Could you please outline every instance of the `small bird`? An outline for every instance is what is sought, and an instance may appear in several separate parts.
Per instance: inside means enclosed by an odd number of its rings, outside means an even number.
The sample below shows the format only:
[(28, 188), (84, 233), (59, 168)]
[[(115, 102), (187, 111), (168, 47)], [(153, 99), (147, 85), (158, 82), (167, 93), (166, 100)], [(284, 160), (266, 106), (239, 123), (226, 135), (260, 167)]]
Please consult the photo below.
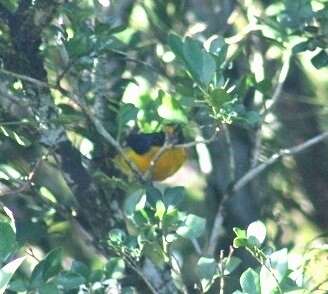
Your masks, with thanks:
[[(183, 143), (183, 137), (180, 127), (165, 126), (162, 132), (146, 133), (133, 133), (128, 136), (126, 140), (126, 147), (124, 150), (126, 157), (135, 164), (135, 165), (144, 176), (150, 170), (150, 179), (154, 181), (161, 181), (173, 175), (183, 164), (187, 158), (187, 153), (185, 148), (181, 147), (175, 147), (174, 144), (179, 144)], [(130, 176), (133, 174), (129, 166), (120, 154), (114, 158), (114, 161), (119, 168), (125, 173)], [(160, 156), (156, 159), (161, 148), (166, 142), (169, 146), (163, 151)], [(150, 167), (153, 160), (154, 166)]]

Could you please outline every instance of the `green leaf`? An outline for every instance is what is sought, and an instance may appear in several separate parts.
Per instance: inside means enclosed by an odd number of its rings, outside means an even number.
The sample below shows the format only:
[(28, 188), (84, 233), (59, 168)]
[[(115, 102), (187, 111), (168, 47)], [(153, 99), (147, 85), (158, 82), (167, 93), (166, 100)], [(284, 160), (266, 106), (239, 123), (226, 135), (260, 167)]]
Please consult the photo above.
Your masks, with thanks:
[(240, 283), (242, 290), (248, 294), (261, 294), (260, 287), (260, 281), (259, 274), (252, 269), (250, 268), (249, 268), (241, 275), (240, 279)]
[(24, 292), (28, 290), (29, 285), (29, 281), (26, 279), (18, 278), (11, 281), (9, 285), (8, 289), (15, 292)]
[(241, 261), (241, 259), (237, 257), (233, 256), (229, 257), (231, 258), (224, 258), (223, 263), (224, 261), (225, 266), (224, 267), (224, 275), (229, 275), (240, 265)]
[(81, 275), (75, 272), (69, 271), (62, 271), (55, 280), (57, 284), (62, 286), (66, 291), (79, 288), (79, 286), (86, 283), (86, 279)]
[(205, 219), (198, 216), (197, 215), (189, 214), (186, 218), (183, 225), (178, 228), (176, 232), (179, 235), (185, 238), (192, 239), (197, 238), (202, 235), (205, 229), (206, 224), (206, 220)]
[(175, 231), (175, 230), (177, 226), (181, 220), (180, 218), (181, 218), (177, 209), (173, 208), (173, 206), (169, 206), (171, 207), (168, 207), (167, 211), (164, 216), (163, 219), (163, 228), (168, 231), (172, 229)]
[(181, 37), (171, 33), (168, 37), (168, 44), (175, 55), (182, 60), (184, 60), (183, 49), (183, 40)]
[(114, 279), (120, 279), (124, 278), (125, 267), (125, 263), (123, 259), (119, 257), (112, 257), (108, 262), (105, 269), (106, 271), (106, 275), (111, 278)]
[(157, 201), (162, 200), (162, 195), (161, 191), (153, 186), (147, 186), (146, 189), (146, 194), (148, 203), (153, 207), (155, 207), (157, 202)]
[(47, 283), (39, 287), (38, 292), (40, 294), (58, 294), (59, 292), (59, 291), (56, 284), (54, 282), (51, 282)]
[(70, 271), (78, 274), (81, 275), (87, 279), (89, 277), (90, 273), (90, 271), (87, 265), (79, 261), (74, 260), (72, 263), (72, 265)]
[(169, 260), (165, 253), (160, 245), (155, 242), (152, 242), (148, 244), (145, 244), (143, 251), (146, 256), (150, 258), (152, 262), (160, 268), (164, 268), (164, 266)]
[(218, 37), (212, 40), (210, 44), (209, 52), (216, 56), (217, 58), (217, 63), (220, 67), (223, 64), (226, 58), (227, 53), (228, 49), (228, 45), (225, 42), (223, 37), (219, 36)]
[(12, 277), (16, 271), (25, 259), (25, 257), (21, 257), (21, 258), (16, 259), (7, 264), (0, 269), (0, 294), (6, 293), (5, 292), (5, 291)]
[(241, 229), (237, 227), (234, 227), (233, 230), (236, 236), (236, 237), (244, 239), (247, 239), (247, 234), (246, 230)]
[(117, 246), (121, 246), (124, 242), (126, 240), (126, 236), (125, 232), (119, 229), (114, 229), (109, 232), (109, 236), (108, 241), (110, 245)]
[(125, 126), (129, 121), (134, 120), (132, 121), (136, 120), (139, 111), (140, 110), (131, 103), (126, 103), (128, 104), (123, 104), (120, 108), (118, 115), (119, 124)]
[(18, 7), (18, 0), (0, 0), (0, 4), (1, 4), (12, 13), (14, 13)]
[(245, 238), (240, 238), (238, 237), (234, 239), (233, 242), (233, 247), (235, 248), (239, 248), (247, 246), (248, 242), (249, 241)]
[(145, 207), (147, 198), (145, 193), (143, 189), (141, 189), (131, 194), (126, 200), (124, 205), (124, 209), (127, 215), (127, 216), (131, 216), (135, 213), (134, 212), (142, 209)]
[(165, 190), (164, 193), (163, 199), (166, 207), (173, 206), (175, 207), (183, 201), (185, 194), (185, 188), (181, 186), (176, 186), (178, 187), (170, 187)]
[(160, 221), (162, 220), (164, 215), (166, 211), (166, 208), (164, 203), (162, 203), (164, 202), (160, 200), (156, 202), (156, 211), (155, 215)]
[(16, 237), (15, 233), (10, 223), (6, 222), (0, 222), (0, 264), (6, 260), (14, 251), (17, 248)]
[(216, 69), (216, 64), (214, 58), (207, 52), (205, 50), (200, 42), (187, 36), (185, 40), (183, 48), (183, 55), (187, 66), (190, 73), (196, 81), (200, 82), (204, 86), (208, 86), (209, 82), (213, 79)]
[(42, 285), (46, 283), (50, 278), (56, 276), (54, 275), (58, 274), (61, 269), (62, 249), (60, 248), (56, 248), (48, 253), (48, 255), (40, 262), (36, 265), (32, 272), (31, 277), (31, 284), (33, 288), (38, 288)]
[(215, 281), (215, 276), (218, 270), (218, 265), (215, 259), (211, 258), (201, 257), (198, 262), (197, 265), (196, 270), (198, 278), (199, 277), (201, 284), (203, 292), (207, 292)]
[(247, 238), (248, 240), (252, 239), (255, 240), (255, 244), (251, 244), (253, 245), (260, 246), (264, 241), (266, 237), (266, 228), (264, 224), (260, 221), (255, 221), (248, 226), (247, 231)]
[(266, 266), (262, 266), (260, 272), (261, 286), (261, 290), (263, 294), (270, 294), (273, 290), (277, 288), (277, 281), (280, 283), (285, 277), (288, 272), (288, 252), (286, 248), (284, 248), (271, 254), (266, 262)]
[(314, 67), (316, 67), (318, 69), (328, 66), (328, 54), (324, 51), (326, 50), (322, 50), (310, 60)]
[(226, 90), (219, 88), (215, 88), (210, 94), (208, 98), (211, 105), (213, 107), (218, 111), (222, 107), (224, 103), (231, 101), (234, 98), (229, 94), (225, 91)]
[(296, 54), (309, 50), (309, 46), (310, 42), (307, 40), (308, 41), (304, 41), (299, 43), (295, 45), (292, 49), (293, 54)]

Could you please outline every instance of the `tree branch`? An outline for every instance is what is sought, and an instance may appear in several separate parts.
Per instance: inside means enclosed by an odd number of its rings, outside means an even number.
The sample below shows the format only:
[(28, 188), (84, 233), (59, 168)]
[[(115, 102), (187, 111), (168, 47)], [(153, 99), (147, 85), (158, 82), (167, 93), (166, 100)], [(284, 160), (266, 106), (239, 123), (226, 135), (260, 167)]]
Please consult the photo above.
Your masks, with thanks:
[(264, 122), (267, 115), (272, 109), (279, 99), (285, 82), (288, 75), (290, 65), (291, 53), (290, 51), (285, 51), (287, 52), (284, 57), (283, 59), (283, 63), (279, 74), (278, 81), (278, 82), (274, 91), (269, 105), (264, 108), (261, 112), (261, 120), (255, 136), (255, 143), (253, 155), (251, 163), (251, 166), (254, 167), (257, 163), (260, 153), (260, 151), (262, 143), (262, 133), (261, 135), (263, 123)]
[(205, 254), (213, 256), (216, 249), (219, 237), (222, 232), (222, 228), (224, 217), (224, 208), (226, 203), (229, 198), (252, 180), (262, 173), (262, 172), (282, 158), (289, 156), (293, 156), (327, 139), (328, 137), (328, 131), (316, 136), (302, 143), (287, 149), (282, 149), (278, 152), (274, 154), (266, 161), (260, 164), (246, 172), (241, 178), (231, 185), (230, 184), (228, 188), (223, 195), (216, 214), (213, 226), (211, 232), (208, 245)]

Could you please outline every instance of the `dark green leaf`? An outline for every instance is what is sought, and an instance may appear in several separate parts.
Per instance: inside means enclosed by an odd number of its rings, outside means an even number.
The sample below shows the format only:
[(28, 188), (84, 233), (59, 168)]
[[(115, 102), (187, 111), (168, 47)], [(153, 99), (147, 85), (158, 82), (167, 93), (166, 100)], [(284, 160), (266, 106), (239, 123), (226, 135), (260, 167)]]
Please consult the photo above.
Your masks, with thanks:
[(170, 187), (165, 190), (164, 193), (163, 199), (166, 207), (168, 207), (171, 205), (176, 207), (177, 206), (182, 202), (185, 196), (185, 188), (181, 186), (176, 186), (178, 187)]
[(73, 272), (83, 276), (83, 277), (87, 279), (90, 274), (90, 271), (87, 265), (81, 262), (77, 261), (74, 260), (71, 267), (71, 272)]
[(12, 226), (7, 222), (0, 222), (0, 264), (6, 260), (14, 251), (17, 247), (15, 232), (13, 230)]
[(153, 186), (147, 186), (146, 189), (146, 194), (148, 203), (154, 208), (156, 206), (156, 202), (160, 200), (162, 200), (162, 195), (161, 191)]
[(14, 13), (18, 7), (19, 4), (19, 0), (0, 0), (0, 4), (1, 4), (12, 13)]
[(81, 275), (77, 273), (70, 271), (62, 271), (55, 280), (57, 284), (62, 286), (66, 291), (79, 288), (79, 286), (85, 283), (86, 283), (86, 279)]
[(211, 105), (213, 107), (218, 111), (222, 107), (224, 103), (231, 101), (233, 99), (230, 94), (227, 93), (224, 89), (216, 88), (210, 94), (209, 98), (208, 98)]
[(58, 274), (61, 269), (62, 249), (58, 248), (51, 251), (48, 254), (41, 262), (39, 262), (33, 270), (31, 276), (31, 284), (33, 288), (37, 288), (46, 283), (50, 278), (56, 276), (54, 275)]
[(213, 79), (216, 69), (216, 64), (214, 58), (207, 52), (205, 50), (200, 42), (194, 39), (187, 37), (184, 43), (183, 50), (183, 55), (187, 66), (190, 73), (196, 81), (200, 82), (204, 86), (208, 86), (209, 82)]
[(59, 292), (57, 285), (53, 282), (49, 282), (49, 283), (43, 285), (39, 287), (38, 292), (40, 294), (58, 294)]
[(240, 258), (233, 256), (229, 257), (231, 258), (225, 258), (223, 261), (225, 265), (224, 268), (224, 275), (229, 275), (239, 266), (241, 262)]
[(139, 109), (132, 104), (131, 103), (127, 103), (122, 106), (121, 107), (118, 115), (119, 123), (124, 126), (127, 123), (132, 120), (135, 120), (139, 111)]
[(182, 60), (184, 60), (183, 49), (183, 42), (182, 38), (174, 34), (169, 34), (168, 39), (168, 44), (175, 55)]
[(24, 292), (28, 290), (29, 285), (29, 281), (26, 279), (17, 278), (17, 279), (11, 281), (9, 286), (8, 289), (15, 292)]
[(295, 54), (296, 54), (309, 50), (309, 42), (308, 40), (297, 44), (292, 48), (292, 52)]
[(125, 202), (124, 207), (125, 213), (126, 211), (127, 216), (131, 216), (133, 215), (135, 211), (143, 209), (145, 207), (147, 198), (145, 193), (143, 189), (141, 189), (128, 196), (128, 197)]
[(125, 263), (123, 259), (118, 257), (112, 257), (110, 259), (106, 265), (106, 274), (109, 278), (116, 279), (121, 279), (124, 277), (125, 267)]
[(326, 50), (321, 50), (320, 52), (311, 59), (312, 64), (318, 69), (328, 66), (328, 54), (324, 51)]

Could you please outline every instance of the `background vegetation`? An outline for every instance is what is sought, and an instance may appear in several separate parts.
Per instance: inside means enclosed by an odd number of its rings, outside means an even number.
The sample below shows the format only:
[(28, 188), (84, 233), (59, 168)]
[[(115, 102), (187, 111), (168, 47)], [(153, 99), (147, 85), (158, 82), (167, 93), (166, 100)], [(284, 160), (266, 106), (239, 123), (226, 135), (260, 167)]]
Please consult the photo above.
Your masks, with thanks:
[[(0, 293), (132, 293), (324, 293), (328, 291), (327, 278), (328, 179), (327, 112), (328, 70), (328, 2), (324, 0), (203, 0), (144, 0), (0, 0), (0, 258)], [(181, 125), (188, 150), (188, 161), (178, 173), (164, 182), (151, 184), (147, 178), (138, 174), (128, 179), (113, 163), (114, 156), (122, 153), (123, 140), (135, 126), (145, 133), (160, 130), (167, 122)]]

